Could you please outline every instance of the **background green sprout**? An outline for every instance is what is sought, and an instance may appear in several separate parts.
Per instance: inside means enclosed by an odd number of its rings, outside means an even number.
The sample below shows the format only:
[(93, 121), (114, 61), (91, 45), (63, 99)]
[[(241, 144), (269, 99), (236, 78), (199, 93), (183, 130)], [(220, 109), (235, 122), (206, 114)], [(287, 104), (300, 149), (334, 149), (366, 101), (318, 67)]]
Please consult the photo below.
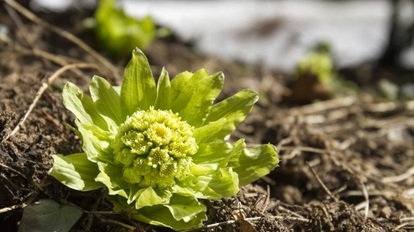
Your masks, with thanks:
[(325, 100), (337, 97), (352, 95), (356, 95), (358, 92), (358, 88), (355, 83), (354, 83), (340, 75), (338, 71), (335, 67), (333, 58), (331, 54), (329, 44), (324, 42), (320, 42), (308, 53), (299, 60), (297, 64), (296, 70), (293, 74), (294, 79), (291, 85), (291, 92), (287, 99), (292, 102), (302, 104), (307, 104), (317, 100)]
[(336, 75), (330, 51), (330, 48), (328, 44), (323, 42), (319, 42), (312, 51), (307, 54), (298, 62), (297, 67), (297, 74), (299, 78), (303, 76), (312, 75), (316, 76), (320, 82), (326, 84), (332, 81), (332, 79), (336, 77)]
[(117, 1), (115, 0), (101, 0), (95, 14), (95, 25), (94, 27), (96, 36), (99, 46), (114, 58), (119, 58), (129, 54), (135, 47), (139, 47), (141, 50), (147, 48), (157, 36), (158, 31), (152, 18), (148, 16), (139, 20), (129, 16), (121, 9), (116, 7)]
[(198, 199), (218, 199), (236, 194), (241, 186), (250, 183), (267, 174), (277, 166), (279, 161), (276, 148), (271, 143), (248, 149), (242, 138), (233, 144), (229, 143), (228, 137), (251, 110), (258, 97), (256, 92), (245, 89), (218, 103), (213, 104), (224, 84), (224, 75), (220, 73), (209, 75), (207, 71), (202, 69), (194, 73), (187, 72), (179, 73), (171, 82), (167, 70), (163, 70), (156, 85), (146, 56), (137, 48), (125, 70), (121, 88), (115, 88), (102, 78), (94, 75), (90, 84), (91, 97), (83, 93), (78, 87), (71, 83), (67, 83), (63, 90), (64, 105), (75, 114), (77, 129), (83, 143), (83, 152), (69, 155), (54, 155), (54, 166), (49, 173), (68, 187), (82, 191), (87, 191), (102, 188), (107, 188), (107, 197), (114, 205), (114, 211), (127, 213), (133, 219), (151, 224), (180, 230), (200, 227), (206, 218), (206, 207)]

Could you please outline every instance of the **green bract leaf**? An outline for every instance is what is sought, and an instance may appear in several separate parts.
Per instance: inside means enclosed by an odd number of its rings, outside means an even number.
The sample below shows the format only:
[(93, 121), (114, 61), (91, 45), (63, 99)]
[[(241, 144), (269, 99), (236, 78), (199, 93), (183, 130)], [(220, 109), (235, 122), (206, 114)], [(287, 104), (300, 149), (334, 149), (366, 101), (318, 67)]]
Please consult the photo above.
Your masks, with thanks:
[(240, 139), (235, 145), (235, 147), (232, 153), (232, 159), (228, 165), (234, 167), (234, 171), (238, 173), (239, 177), (240, 186), (242, 186), (252, 182), (266, 175), (278, 165), (279, 161), (276, 147), (270, 144), (267, 144), (253, 148), (246, 148), (245, 145), (244, 140)]
[(90, 124), (94, 124), (98, 126), (103, 129), (108, 129), (107, 124), (103, 117), (99, 114), (92, 99), (88, 96), (83, 93), (77, 86), (69, 82), (65, 84), (62, 92), (63, 102), (66, 108), (70, 110), (77, 118), (80, 122)]
[(122, 113), (121, 107), (121, 103), (119, 95), (111, 85), (103, 78), (98, 76), (94, 76), (90, 84), (90, 90), (93, 101), (94, 100), (96, 107), (98, 111), (105, 119), (109, 123), (119, 125), (125, 120), (125, 116)]
[(85, 96), (74, 84), (68, 84), (64, 90), (65, 105), (77, 116), (75, 132), (82, 138), (84, 153), (66, 156), (54, 155), (55, 161), (51, 174), (67, 186), (83, 191), (103, 187), (107, 188), (107, 197), (114, 205), (114, 210), (128, 214), (133, 219), (154, 225), (169, 227), (175, 230), (189, 229), (199, 227), (206, 218), (206, 207), (198, 199), (218, 199), (236, 194), (241, 186), (249, 183), (269, 173), (279, 163), (276, 148), (269, 144), (247, 149), (243, 139), (231, 144), (228, 140), (229, 136), (251, 110), (258, 97), (256, 93), (250, 90), (244, 90), (216, 104), (214, 102), (223, 87), (224, 75), (220, 73), (209, 75), (204, 68), (194, 73), (182, 72), (170, 81), (168, 73), (164, 68), (156, 85), (147, 59), (141, 50), (135, 49), (124, 73), (124, 79), (120, 88), (112, 86), (102, 78), (95, 76), (89, 85), (92, 98)]
[(162, 205), (168, 204), (170, 201), (171, 194), (158, 192), (153, 188), (149, 187), (144, 189), (143, 190), (137, 200), (135, 205), (136, 209), (139, 209), (147, 206)]
[(219, 140), (224, 140), (226, 136), (227, 136), (233, 132), (238, 123), (242, 121), (251, 110), (254, 104), (258, 99), (257, 93), (253, 91), (249, 90), (243, 90), (229, 98), (228, 98), (217, 104), (212, 107), (209, 115), (203, 125), (195, 130), (195, 137), (199, 143), (210, 143)]
[(171, 85), (169, 77), (168, 72), (163, 68), (160, 76), (158, 81), (157, 90), (157, 95), (155, 104), (155, 108), (158, 109), (162, 109), (166, 110), (170, 109), (171, 105)]
[(146, 110), (152, 105), (154, 105), (156, 96), (156, 88), (154, 79), (147, 59), (143, 53), (139, 49), (135, 49), (133, 52), (131, 61), (128, 64), (125, 70), (124, 75), (124, 79), (121, 88), (121, 96), (122, 106), (124, 114), (129, 115), (138, 110)]
[[(232, 149), (232, 147), (229, 143), (225, 143), (221, 141), (219, 142), (211, 142), (200, 145), (197, 155), (193, 158), (194, 163), (199, 164), (218, 164), (218, 166), (222, 167), (226, 166), (230, 158), (230, 153)], [(219, 156), (217, 154), (223, 154)]]
[(123, 197), (128, 198), (128, 194), (127, 192), (128, 188), (128, 184), (123, 180), (121, 179), (122, 175), (122, 169), (119, 167), (110, 163), (106, 163), (98, 162), (98, 166), (100, 171), (101, 171), (95, 179), (96, 181), (101, 183), (105, 185), (108, 189), (108, 193), (111, 195), (119, 195)]
[(204, 194), (205, 198), (210, 199), (218, 199), (224, 197), (228, 197), (236, 194), (239, 190), (239, 186), (238, 175), (230, 168), (221, 168), (216, 170), (209, 175), (204, 175), (196, 177), (200, 183), (199, 184), (205, 185), (204, 189), (199, 191)]
[(191, 77), (194, 75), (193, 73), (186, 71), (177, 75), (172, 79), (171, 84), (171, 99), (172, 101), (178, 97), (188, 86), (190, 82)]
[(178, 185), (174, 186), (173, 187), (174, 192), (181, 195), (192, 196), (202, 199), (219, 199), (225, 196), (234, 195), (238, 190), (238, 179), (237, 174), (230, 169), (225, 168), (221, 169), (216, 165), (204, 164), (199, 165), (193, 165), (192, 170), (193, 175), (189, 177), (184, 181)]
[(132, 217), (138, 220), (151, 224), (161, 226), (173, 228), (175, 230), (182, 230), (201, 227), (202, 223), (206, 218), (205, 211), (206, 213), (206, 206), (202, 204), (192, 197), (187, 197), (175, 195), (171, 199), (170, 204), (166, 205), (159, 205), (151, 207), (147, 207), (139, 210), (139, 214)]
[[(224, 76), (221, 72), (213, 75), (208, 75), (207, 70), (201, 69), (195, 73), (190, 79), (186, 80), (189, 76), (184, 75), (176, 77), (172, 82), (172, 89), (174, 98), (171, 107), (174, 112), (178, 112), (182, 118), (190, 124), (190, 125), (197, 126), (201, 125), (204, 121), (215, 99), (222, 89), (224, 81)], [(187, 84), (183, 86), (184, 80)]]
[(258, 99), (258, 94), (251, 90), (245, 89), (213, 106), (205, 122), (205, 124), (219, 120), (226, 119), (227, 125), (223, 127), (219, 134), (224, 137), (219, 137), (222, 139), (226, 136), (232, 133), (240, 122), (244, 120), (247, 115), (251, 110), (254, 104)]
[(56, 202), (52, 200), (48, 199), (41, 199), (33, 204), (26, 207), (23, 212), (23, 216), (20, 222), (19, 228), (18, 232), (50, 232), (61, 231), (59, 232), (69, 231), (71, 228), (77, 221), (83, 213), (83, 211), (77, 207), (72, 205), (60, 205)]
[(71, 188), (77, 190), (84, 191), (88, 191), (100, 188), (104, 186), (103, 184), (95, 181), (96, 176), (99, 174), (99, 170), (96, 164), (89, 161), (84, 153), (76, 153), (71, 155), (66, 156), (58, 155), (53, 155), (54, 163), (53, 167), (50, 171), (50, 174), (62, 183)]
[(198, 128), (194, 131), (194, 136), (199, 144), (203, 144), (205, 143), (207, 144), (212, 142), (223, 141), (224, 137), (228, 135), (228, 130), (233, 127), (235, 127), (230, 123), (228, 122), (226, 118), (222, 118), (218, 120), (208, 123), (208, 124)]
[(109, 146), (109, 141), (113, 136), (109, 133), (106, 139), (100, 138), (95, 135), (100, 132), (96, 126), (92, 125), (76, 123), (79, 133), (81, 134), (83, 143), (82, 148), (86, 155), (89, 160), (95, 162), (99, 160), (104, 160), (108, 161), (113, 159), (111, 153)]

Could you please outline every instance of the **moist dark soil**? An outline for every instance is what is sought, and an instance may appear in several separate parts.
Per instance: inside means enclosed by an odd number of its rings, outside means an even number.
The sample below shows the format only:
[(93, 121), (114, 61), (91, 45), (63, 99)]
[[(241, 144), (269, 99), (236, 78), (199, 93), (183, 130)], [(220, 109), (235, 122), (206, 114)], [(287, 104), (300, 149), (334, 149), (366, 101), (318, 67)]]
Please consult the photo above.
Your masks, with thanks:
[[(164, 66), (172, 76), (185, 70), (194, 71), (204, 67), (211, 73), (222, 71), (226, 77), (225, 88), (218, 99), (223, 99), (247, 87), (259, 92), (261, 98), (245, 121), (239, 126), (232, 139), (245, 138), (249, 145), (271, 143), (278, 147), (281, 162), (279, 166), (267, 176), (249, 185), (242, 187), (237, 196), (216, 201), (206, 201), (208, 208), (208, 219), (201, 231), (414, 231), (414, 102), (409, 100), (403, 101), (385, 101), (368, 91), (372, 86), (362, 85), (359, 94), (329, 97), (325, 100), (314, 101), (310, 85), (302, 91), (308, 96), (308, 104), (293, 102), (295, 93), (288, 82), (289, 76), (263, 67), (224, 61), (197, 53), (190, 44), (185, 44), (172, 36), (155, 42), (145, 51), (156, 77)], [(96, 56), (64, 36), (50, 25), (71, 33), (96, 50), (91, 32), (81, 26), (87, 12), (37, 15), (45, 21), (33, 21), (17, 12), (11, 6), (7, 12), (2, 5), (0, 11), (0, 26), (8, 29), (7, 33), (0, 32), (0, 231), (17, 231), (24, 207), (42, 199), (52, 199), (63, 204), (72, 203), (86, 211), (71, 231), (129, 231), (131, 227), (138, 231), (170, 231), (167, 229), (133, 222), (123, 215), (98, 213), (111, 211), (111, 204), (104, 199), (102, 191), (78, 192), (69, 189), (47, 174), (52, 165), (52, 154), (69, 154), (81, 151), (81, 141), (67, 125), (73, 125), (74, 117), (62, 104), (61, 89), (67, 81), (73, 82), (86, 91), (93, 74), (105, 77), (113, 84), (120, 84), (124, 66), (130, 57), (117, 61), (106, 58), (102, 51)], [(55, 73), (62, 67), (80, 63), (90, 64), (92, 68), (73, 66), (60, 73)], [(103, 62), (103, 57), (112, 67)]]

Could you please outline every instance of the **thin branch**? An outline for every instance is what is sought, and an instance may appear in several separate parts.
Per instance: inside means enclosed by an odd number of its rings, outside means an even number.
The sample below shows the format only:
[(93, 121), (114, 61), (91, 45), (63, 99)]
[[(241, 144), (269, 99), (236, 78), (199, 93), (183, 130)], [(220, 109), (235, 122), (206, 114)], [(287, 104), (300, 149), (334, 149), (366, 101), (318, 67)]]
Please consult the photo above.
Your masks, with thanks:
[(318, 182), (320, 185), (329, 196), (336, 202), (340, 201), (332, 194), (332, 193), (322, 181), (319, 177), (315, 171), (309, 163), (307, 163), (308, 166), (315, 178)]
[(16, 173), (22, 177), (22, 178), (27, 179), (27, 177), (22, 173), (2, 163), (0, 163), (0, 166), (6, 169), (10, 170), (15, 173)]
[(278, 148), (279, 151), (294, 150), (298, 150), (302, 152), (309, 152), (321, 154), (326, 153), (327, 150), (325, 149), (321, 149), (312, 147), (296, 146), (285, 146)]
[(401, 218), (400, 221), (403, 222), (414, 222), (414, 217), (403, 217), (405, 218)]
[(108, 69), (114, 74), (114, 76), (118, 78), (118, 71), (116, 67), (112, 65), (109, 61), (80, 39), (72, 34), (66, 31), (54, 26), (53, 25), (38, 17), (20, 4), (13, 0), (4, 0), (5, 2), (23, 15), (30, 20), (51, 31), (63, 37), (72, 42), (78, 46), (83, 50), (88, 53)]
[(293, 108), (289, 111), (291, 113), (288, 115), (300, 115), (313, 114), (319, 112), (335, 109), (337, 108), (348, 107), (354, 104), (356, 101), (354, 97), (346, 97), (344, 98), (338, 98), (321, 102), (317, 102), (312, 104), (307, 105)]
[(0, 37), (1, 42), (2, 41), (13, 47), (14, 51), (12, 52), (13, 51), (6, 52), (4, 51), (0, 53), (3, 57), (8, 57), (15, 53), (15, 51), (16, 51), (24, 55), (30, 55), (39, 57), (53, 62), (62, 66), (66, 65), (70, 63), (79, 62), (78, 60), (69, 57), (65, 57), (60, 55), (53, 54), (46, 51), (34, 48), (28, 49), (14, 42), (13, 39), (6, 35), (2, 37)]
[[(90, 231), (93, 223), (94, 217), (93, 213), (98, 212), (106, 212), (104, 211), (97, 211), (97, 210), (99, 206), (102, 202), (104, 195), (105, 194), (100, 194), (98, 198), (94, 204), (92, 208), (92, 211), (87, 213), (90, 213), (87, 218), (87, 222), (85, 226), (85, 231)], [(102, 191), (100, 192), (102, 193)], [(84, 212), (86, 212), (85, 210)]]
[(364, 183), (361, 180), (359, 181), (361, 186), (362, 190), (366, 203), (364, 213), (364, 219), (366, 220), (368, 217), (370, 204), (369, 195), (366, 187)]
[(208, 224), (208, 225), (195, 229), (182, 231), (185, 232), (192, 232), (201, 231), (205, 229), (209, 229), (221, 226), (230, 225), (235, 224), (236, 222), (236, 220), (227, 220), (229, 221), (225, 221), (216, 223)]
[(105, 223), (109, 223), (113, 224), (118, 225), (127, 229), (131, 231), (135, 231), (137, 228), (133, 226), (117, 221), (116, 220), (108, 219), (101, 218), (100, 220)]
[[(12, 20), (13, 20), (17, 27), (18, 28), (22, 30), (24, 26), (23, 22), (20, 17), (17, 13), (12, 7), (5, 5), (5, 8), (9, 15)], [(21, 33), (22, 38), (24, 39), (29, 46), (32, 46), (29, 39), (28, 38), (27, 33)]]
[(289, 215), (294, 215), (296, 219), (297, 218), (298, 218), (302, 220), (309, 220), (307, 219), (301, 215), (284, 207), (280, 205), (276, 208), (278, 208), (278, 210), (283, 211), (286, 213), (291, 214)]
[(266, 198), (265, 203), (262, 209), (261, 213), (265, 213), (264, 212), (267, 208), (269, 204), (270, 200), (270, 188), (268, 184), (266, 190)]
[(399, 225), (400, 226), (395, 227), (393, 231), (399, 231), (403, 228), (407, 226), (412, 225), (413, 224), (409, 222), (406, 222)]
[[(21, 54), (26, 55), (36, 56), (60, 65), (63, 66), (67, 65), (71, 63), (79, 62), (81, 62), (72, 58), (58, 55), (54, 54), (38, 49), (35, 48), (31, 49), (24, 48), (24, 47), (16, 43), (14, 43), (12, 39), (7, 36), (0, 38), (0, 39), (9, 44), (18, 52)], [(71, 70), (78, 76), (83, 76), (80, 74), (82, 74), (79, 69), (75, 69)], [(8, 52), (11, 54), (7, 54), (7, 52), (1, 52), (0, 56), (4, 54), (5, 57), (9, 57), (9, 56), (14, 53)]]
[(384, 183), (400, 182), (409, 178), (414, 175), (414, 167), (412, 167), (409, 169), (404, 173), (400, 175), (388, 177), (383, 177), (381, 181)]
[[(231, 225), (236, 223), (238, 221), (234, 220), (227, 220), (229, 221), (225, 221), (216, 223), (209, 224), (205, 226), (195, 229), (183, 231), (184, 232), (194, 232), (221, 226), (227, 225)], [(310, 220), (303, 218), (287, 216), (286, 217), (282, 216), (272, 216), (269, 218), (275, 219), (293, 221), (297, 221), (305, 223), (310, 223)], [(243, 220), (248, 221), (257, 221), (261, 219), (263, 219), (263, 217), (254, 217), (250, 218), (246, 218)]]
[(85, 211), (87, 210), (83, 211), (88, 214), (92, 214), (107, 215), (117, 215), (120, 214), (113, 211)]
[(401, 102), (390, 102), (371, 104), (366, 106), (367, 110), (374, 113), (380, 113), (394, 111), (399, 109), (414, 110), (414, 100), (409, 100), (411, 101)]
[(27, 206), (24, 202), (23, 204), (14, 205), (9, 207), (7, 207), (0, 209), (0, 214), (3, 213), (4, 213), (17, 209), (23, 208)]
[(43, 94), (56, 78), (60, 76), (61, 74), (70, 69), (77, 68), (94, 68), (99, 69), (96, 65), (88, 63), (80, 63), (76, 64), (73, 64), (67, 65), (63, 67), (56, 71), (53, 75), (49, 77), (47, 81), (43, 83), (41, 87), (38, 91), (35, 98), (25, 114), (20, 120), (11, 133), (6, 136), (5, 137), (0, 143), (2, 143), (18, 132), (18, 131), (23, 124), (27, 119), (30, 114)]

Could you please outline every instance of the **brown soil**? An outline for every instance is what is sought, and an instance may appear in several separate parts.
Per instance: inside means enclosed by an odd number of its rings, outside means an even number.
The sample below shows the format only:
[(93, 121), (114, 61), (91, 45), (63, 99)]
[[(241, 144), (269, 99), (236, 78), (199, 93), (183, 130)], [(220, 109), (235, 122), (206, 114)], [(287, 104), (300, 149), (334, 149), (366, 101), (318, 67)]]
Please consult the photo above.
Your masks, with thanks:
[[(237, 196), (219, 201), (206, 203), (209, 207), (209, 218), (203, 231), (414, 231), (414, 102), (375, 102), (376, 97), (367, 94), (337, 98), (300, 106), (289, 103), (285, 97), (289, 90), (285, 77), (265, 68), (227, 62), (198, 54), (189, 46), (174, 39), (156, 41), (146, 52), (156, 77), (164, 65), (172, 76), (184, 70), (194, 71), (203, 67), (212, 72), (223, 71), (226, 76), (226, 83), (220, 100), (244, 88), (252, 88), (260, 93), (261, 99), (251, 113), (234, 134), (234, 138), (244, 137), (249, 144), (272, 143), (278, 147), (281, 161), (280, 166), (267, 176), (250, 185), (243, 187)], [(72, 203), (87, 211), (111, 211), (111, 205), (103, 199), (101, 191), (82, 193), (70, 190), (49, 176), (47, 172), (52, 166), (51, 154), (69, 154), (80, 151), (80, 141), (65, 124), (73, 125), (74, 116), (62, 105), (61, 90), (65, 82), (72, 81), (86, 91), (93, 74), (107, 77), (111, 83), (121, 83), (120, 75), (127, 60), (110, 62), (115, 65), (115, 70), (105, 66), (92, 55), (52, 30), (50, 25), (31, 21), (18, 13), (11, 18), (4, 8), (0, 8), (0, 22), (8, 27), (9, 33), (0, 39), (0, 142), (0, 231), (17, 231), (24, 207), (42, 198), (49, 198), (61, 203)], [(138, 226), (121, 215), (113, 215), (85, 213), (74, 227), (72, 231), (129, 231), (124, 225)], [(47, 22), (61, 22), (57, 26), (72, 33), (88, 43), (93, 40), (90, 33), (81, 27), (81, 16), (66, 15), (43, 15)], [(74, 63), (88, 63), (97, 65), (100, 69), (71, 68), (52, 79), (52, 75), (63, 66)], [(141, 224), (136, 231), (169, 231), (165, 229)]]

